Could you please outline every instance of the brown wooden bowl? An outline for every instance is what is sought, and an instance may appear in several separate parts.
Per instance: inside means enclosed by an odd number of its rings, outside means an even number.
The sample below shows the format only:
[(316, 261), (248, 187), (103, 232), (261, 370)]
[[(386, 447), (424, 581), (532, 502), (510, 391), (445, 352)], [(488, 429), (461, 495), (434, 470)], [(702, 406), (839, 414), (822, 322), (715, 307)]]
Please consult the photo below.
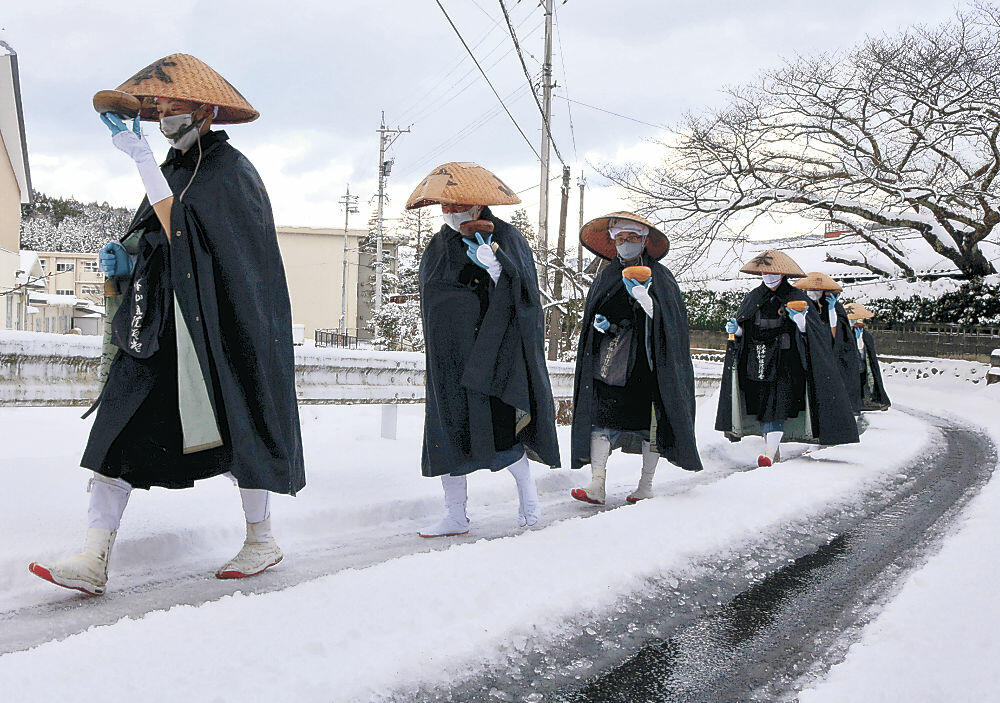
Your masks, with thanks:
[(795, 301), (791, 301), (787, 303), (787, 307), (796, 311), (801, 312), (805, 311), (808, 307), (809, 303), (806, 301), (797, 300)]
[(631, 279), (640, 283), (644, 283), (650, 279), (652, 274), (651, 268), (644, 266), (631, 266), (623, 269), (623, 277)]
[(128, 93), (115, 90), (103, 90), (96, 93), (93, 98), (94, 109), (99, 113), (111, 112), (129, 120), (139, 114), (141, 104), (138, 98)]
[(479, 233), (492, 233), (494, 230), (494, 224), (488, 220), (473, 220), (461, 224), (459, 229), (463, 235), (470, 236)]

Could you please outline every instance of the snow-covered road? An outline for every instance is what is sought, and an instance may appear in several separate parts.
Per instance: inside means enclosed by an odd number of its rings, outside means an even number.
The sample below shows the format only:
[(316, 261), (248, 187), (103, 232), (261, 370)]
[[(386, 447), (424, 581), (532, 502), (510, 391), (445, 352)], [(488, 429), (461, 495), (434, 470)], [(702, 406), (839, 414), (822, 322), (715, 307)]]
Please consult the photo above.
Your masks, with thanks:
[[(707, 471), (691, 475), (661, 464), (654, 500), (622, 508), (623, 498), (638, 476), (637, 458), (615, 455), (609, 468), (611, 506), (599, 511), (571, 500), (567, 493), (583, 476), (535, 467), (546, 511), (540, 528), (524, 533), (514, 528), (514, 490), (509, 475), (476, 475), (470, 483), (473, 534), (457, 541), (419, 540), (414, 531), (440, 509), (439, 484), (419, 477), (420, 407), (403, 408), (399, 441), (378, 440), (377, 407), (303, 407), (303, 423), (310, 484), (298, 498), (275, 501), (277, 535), (288, 556), (274, 571), (247, 582), (218, 582), (210, 575), (241, 543), (243, 522), (235, 489), (224, 479), (203, 482), (194, 490), (137, 492), (127, 512), (115, 553), (108, 596), (88, 600), (50, 587), (26, 573), (27, 561), (55, 556), (77, 546), (84, 522), (86, 473), (74, 467), (87, 430), (74, 409), (1, 409), (0, 422), (10, 435), (1, 465), (9, 487), (0, 497), (0, 513), (9, 518), (11, 540), (0, 554), (0, 653), (0, 677), (7, 700), (27, 700), (42, 674), (53, 697), (81, 689), (124, 699), (141, 688), (149, 700), (212, 699), (331, 701), (410, 697), (460, 690), (471, 682), (514, 675), (497, 694), (549, 692), (568, 680), (596, 680), (642, 643), (631, 635), (665, 636), (665, 629), (705, 615), (793, 560), (813, 552), (916, 481), (911, 469), (922, 455), (949, 451), (934, 423), (896, 411), (874, 415), (862, 444), (801, 455), (766, 471), (746, 471), (759, 449), (752, 441), (731, 445), (712, 431), (712, 398), (699, 407), (699, 436)], [(670, 619), (647, 617), (616, 635), (593, 624), (620, 622), (640, 604), (664, 597), (664, 583), (675, 601)], [(567, 642), (591, 628), (603, 654), (565, 662)], [(552, 657), (533, 689), (518, 668), (541, 651)], [(108, 667), (144, 670), (140, 678), (107, 676)]]

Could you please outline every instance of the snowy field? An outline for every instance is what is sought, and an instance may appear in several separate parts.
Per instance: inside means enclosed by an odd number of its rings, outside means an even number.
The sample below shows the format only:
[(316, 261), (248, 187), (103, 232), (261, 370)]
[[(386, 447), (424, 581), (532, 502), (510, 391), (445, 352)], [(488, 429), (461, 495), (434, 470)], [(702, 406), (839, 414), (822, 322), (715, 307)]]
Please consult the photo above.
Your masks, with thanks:
[[(287, 558), (263, 577), (236, 584), (212, 579), (213, 570), (238, 550), (243, 538), (243, 518), (237, 490), (224, 478), (202, 482), (192, 491), (135, 491), (118, 537), (106, 597), (88, 600), (35, 579), (26, 570), (27, 562), (62, 556), (78, 548), (85, 524), (87, 472), (76, 467), (89, 427), (75, 408), (2, 408), (4, 490), (0, 496), (5, 536), (0, 561), (0, 629), (21, 634), (24, 645), (0, 657), (0, 701), (37, 701), (40, 681), (49, 700), (142, 700), (364, 701), (423, 686), (446, 685), (519, 652), (555, 646), (583, 610), (595, 618), (646, 587), (650, 579), (684, 580), (717, 560), (767, 544), (779, 544), (899, 481), (899, 471), (940, 439), (929, 425), (897, 410), (874, 414), (861, 444), (803, 454), (804, 446), (788, 446), (786, 461), (767, 471), (748, 471), (761, 447), (752, 440), (732, 445), (713, 430), (715, 398), (706, 398), (699, 405), (699, 441), (707, 470), (693, 475), (661, 462), (654, 499), (626, 507), (624, 497), (639, 478), (639, 458), (615, 453), (609, 466), (609, 509), (597, 510), (569, 498), (569, 489), (586, 482), (587, 474), (533, 466), (546, 510), (537, 529), (517, 530), (515, 489), (509, 474), (477, 474), (470, 478), (471, 535), (451, 542), (419, 539), (415, 530), (438, 517), (441, 506), (440, 483), (418, 475), (422, 406), (401, 406), (399, 439), (379, 440), (377, 406), (308, 406), (301, 409), (309, 485), (297, 498), (279, 496), (272, 507), (276, 534)], [(998, 647), (991, 635), (1000, 625), (990, 583), (999, 548), (1000, 485), (995, 479), (971, 506), (942, 551), (905, 579), (895, 599), (871, 622), (844, 662), (802, 696), (803, 702), (989, 700), (979, 693), (996, 690)], [(986, 424), (1000, 442), (999, 396), (978, 385), (937, 377), (923, 381), (892, 381), (888, 390), (899, 405), (964, 413), (963, 422)], [(40, 637), (26, 619), (53, 614), (51, 630)], [(950, 670), (945, 698), (930, 683), (939, 667)], [(559, 428), (562, 447), (568, 448), (568, 428)]]

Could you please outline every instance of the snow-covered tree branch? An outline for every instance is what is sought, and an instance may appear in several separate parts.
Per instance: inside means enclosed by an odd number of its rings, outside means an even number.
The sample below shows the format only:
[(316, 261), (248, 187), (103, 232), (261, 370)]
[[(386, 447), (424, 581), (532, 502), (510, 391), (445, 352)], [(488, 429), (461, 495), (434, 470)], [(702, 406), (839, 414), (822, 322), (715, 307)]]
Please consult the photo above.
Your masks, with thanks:
[(695, 257), (722, 232), (745, 235), (749, 226), (766, 216), (797, 214), (845, 224), (905, 272), (913, 270), (885, 228), (913, 230), (937, 253), (951, 260), (965, 274), (976, 277), (996, 272), (979, 247), (1000, 222), (1000, 34), (997, 30), (1000, 8), (982, 2), (938, 27), (916, 27), (896, 35), (869, 39), (851, 51), (790, 59), (780, 68), (765, 73), (755, 84), (729, 90), (728, 106), (714, 113), (688, 116), (670, 142), (664, 142), (665, 160), (655, 169), (628, 165), (608, 168), (606, 175), (629, 191), (641, 212), (666, 224), (682, 258), (674, 267), (683, 270), (685, 258)]

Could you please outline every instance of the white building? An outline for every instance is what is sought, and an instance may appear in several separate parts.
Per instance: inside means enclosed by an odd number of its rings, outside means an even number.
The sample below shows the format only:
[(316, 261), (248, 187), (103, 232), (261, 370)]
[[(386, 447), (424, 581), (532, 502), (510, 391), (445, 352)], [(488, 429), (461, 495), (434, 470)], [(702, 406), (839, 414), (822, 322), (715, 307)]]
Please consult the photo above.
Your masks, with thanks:
[(21, 205), (31, 203), (31, 186), (16, 54), (7, 43), (0, 41), (0, 295), (4, 299), (0, 311), (0, 329), (24, 329), (29, 290), (25, 286), (27, 279), (19, 248)]

